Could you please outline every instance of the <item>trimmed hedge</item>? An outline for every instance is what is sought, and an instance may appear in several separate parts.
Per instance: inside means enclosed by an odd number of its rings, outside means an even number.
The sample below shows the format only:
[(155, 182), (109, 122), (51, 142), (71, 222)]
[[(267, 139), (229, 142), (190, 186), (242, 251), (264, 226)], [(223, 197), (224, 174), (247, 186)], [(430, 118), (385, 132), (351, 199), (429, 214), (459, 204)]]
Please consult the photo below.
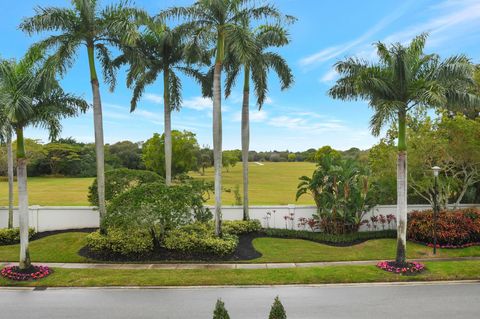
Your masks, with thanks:
[(337, 235), (320, 232), (315, 232), (299, 230), (277, 229), (268, 228), (263, 231), (267, 236), (274, 237), (296, 239), (303, 239), (326, 244), (337, 245), (347, 245), (372, 239), (387, 238), (396, 238), (396, 230), (388, 230), (365, 232), (359, 232), (348, 234), (343, 234)]
[[(471, 208), (452, 211), (443, 211), (438, 214), (437, 225), (437, 244), (443, 246), (460, 246), (468, 244), (480, 242), (480, 210)], [(416, 211), (409, 214), (407, 228), (407, 239), (428, 244), (433, 244), (433, 213), (431, 209), (426, 211)]]
[(150, 235), (140, 232), (133, 231), (128, 232), (118, 229), (109, 229), (105, 235), (102, 234), (98, 231), (92, 233), (87, 236), (87, 245), (91, 251), (101, 254), (107, 254), (125, 256), (140, 256), (150, 252), (153, 250), (153, 242)]
[(260, 231), (262, 228), (261, 224), (259, 220), (249, 220), (247, 221), (223, 221), (222, 224), (222, 230), (224, 233), (238, 235), (256, 232)]
[[(19, 228), (12, 228), (10, 229), (6, 228), (4, 229), (0, 229), (0, 245), (7, 245), (18, 244), (20, 241), (20, 232)], [(29, 228), (29, 239), (31, 239), (35, 234), (35, 229), (33, 228)]]
[(198, 223), (194, 223), (168, 232), (163, 241), (164, 247), (170, 250), (174, 250), (192, 254), (203, 254), (221, 256), (232, 254), (235, 250), (238, 244), (238, 237), (230, 234), (224, 234), (222, 238), (215, 237), (212, 228), (205, 224)]

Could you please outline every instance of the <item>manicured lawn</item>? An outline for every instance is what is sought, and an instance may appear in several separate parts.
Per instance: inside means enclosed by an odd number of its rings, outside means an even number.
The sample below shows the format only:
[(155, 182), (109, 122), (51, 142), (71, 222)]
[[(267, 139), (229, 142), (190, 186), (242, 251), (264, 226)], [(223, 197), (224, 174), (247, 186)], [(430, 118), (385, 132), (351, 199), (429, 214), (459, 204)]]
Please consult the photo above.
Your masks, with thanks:
[[(90, 206), (87, 196), (88, 192), (88, 187), (93, 183), (93, 178), (65, 178), (43, 177), (30, 177), (28, 180), (28, 192), (30, 205), (55, 206)], [(0, 206), (8, 205), (8, 184), (4, 179), (0, 183)], [(15, 203), (17, 203), (17, 186), (15, 182)]]
[(430, 262), (426, 263), (427, 270), (417, 276), (404, 276), (388, 273), (373, 266), (337, 266), (302, 268), (284, 269), (227, 270), (119, 270), (97, 269), (54, 269), (54, 273), (48, 277), (39, 281), (31, 282), (16, 282), (0, 278), (0, 286), (120, 286), (174, 286), (223, 285), (263, 285), (286, 284), (314, 284), (337, 283), (384, 282), (454, 280), (480, 279), (480, 261), (462, 261), (460, 262)]
[[(276, 205), (299, 204), (314, 204), (313, 199), (309, 196), (304, 196), (295, 203), (295, 197), (297, 186), (299, 182), (298, 178), (303, 175), (311, 176), (316, 164), (305, 162), (282, 162), (276, 163), (270, 162), (266, 162), (261, 165), (253, 163), (249, 163), (249, 192), (251, 205)], [(231, 168), (229, 172), (223, 171), (222, 179), (223, 187), (227, 189), (231, 189), (231, 192), (224, 192), (222, 198), (224, 205), (232, 205), (235, 203), (233, 190), (237, 184), (242, 194), (242, 164), (238, 162), (235, 167)], [(213, 181), (213, 169), (210, 168), (205, 171), (204, 177), (197, 173), (192, 173), (191, 176), (208, 180)], [(213, 205), (213, 197), (208, 203)]]
[[(262, 166), (250, 162), (250, 199), (251, 205), (313, 204), (313, 200), (308, 195), (295, 202), (295, 195), (299, 177), (303, 175), (311, 175), (315, 167), (314, 163), (288, 162), (281, 163), (266, 163)], [(89, 206), (87, 197), (88, 189), (94, 178), (66, 178), (44, 177), (30, 177), (28, 181), (29, 200), (31, 205), (56, 206)], [(233, 190), (237, 184), (242, 192), (241, 162), (228, 171), (224, 170), (223, 175), (223, 184), (225, 189), (231, 192), (223, 191), (223, 205), (231, 205), (235, 203)], [(8, 184), (3, 178), (0, 182), (0, 205), (8, 205)], [(213, 181), (213, 169), (206, 169), (205, 175), (201, 177), (200, 173), (190, 173), (194, 177)], [(207, 203), (213, 205), (213, 198)]]
[[(383, 239), (371, 240), (351, 247), (335, 247), (304, 240), (268, 238), (258, 238), (254, 240), (254, 247), (264, 255), (257, 259), (249, 261), (253, 263), (276, 262), (302, 262), (325, 261), (370, 260), (385, 259), (393, 259), (395, 255), (395, 239)], [(76, 254), (85, 244), (86, 233), (73, 232), (54, 235), (30, 242), (30, 249), (32, 261), (53, 262), (89, 262), (85, 258)], [(439, 249), (436, 257), (457, 257), (480, 256), (480, 245), (462, 249)], [(407, 248), (408, 258), (428, 258), (433, 257), (431, 248), (413, 243), (409, 243)], [(14, 261), (18, 260), (19, 249), (17, 244), (8, 246), (0, 246), (0, 261)]]

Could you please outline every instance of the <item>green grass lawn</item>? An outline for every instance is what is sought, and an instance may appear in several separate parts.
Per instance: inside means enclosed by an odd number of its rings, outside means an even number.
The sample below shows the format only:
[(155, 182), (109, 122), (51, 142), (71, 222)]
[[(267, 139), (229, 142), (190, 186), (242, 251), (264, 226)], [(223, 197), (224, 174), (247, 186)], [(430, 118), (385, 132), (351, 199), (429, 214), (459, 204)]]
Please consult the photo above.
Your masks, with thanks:
[[(292, 162), (273, 163), (267, 162), (263, 166), (253, 163), (249, 163), (250, 171), (250, 205), (273, 205), (302, 204), (313, 204), (312, 197), (304, 196), (295, 203), (295, 195), (299, 177), (303, 175), (311, 175), (315, 167), (314, 163)], [(56, 206), (88, 206), (87, 192), (94, 178), (72, 178), (50, 177), (30, 177), (28, 181), (29, 201), (31, 205)], [(225, 189), (223, 196), (223, 205), (231, 205), (235, 203), (233, 191), (237, 184), (242, 192), (241, 162), (228, 171), (224, 170), (223, 175), (223, 185)], [(0, 205), (8, 205), (8, 184), (3, 178), (0, 182)], [(190, 173), (194, 177), (213, 181), (213, 167), (206, 170), (204, 177), (198, 173)], [(213, 198), (207, 203), (213, 205)]]
[[(87, 198), (88, 188), (93, 183), (93, 178), (75, 178), (41, 177), (30, 177), (28, 180), (28, 192), (30, 205), (55, 206), (90, 206)], [(8, 205), (8, 184), (3, 178), (0, 182), (0, 206)], [(15, 182), (15, 203), (17, 203), (17, 186)]]
[(382, 282), (417, 281), (454, 280), (480, 279), (480, 261), (454, 261), (452, 262), (427, 262), (425, 271), (421, 274), (414, 276), (403, 276), (389, 273), (372, 266), (336, 266), (301, 268), (283, 269), (221, 270), (159, 270), (155, 269), (145, 270), (76, 269), (55, 269), (53, 274), (42, 280), (31, 282), (15, 282), (0, 277), (0, 286), (48, 286), (52, 287), (85, 286), (89, 287), (96, 286), (180, 286), (219, 285), (263, 285), (286, 284), (314, 284), (337, 283)]
[[(394, 259), (396, 243), (394, 239), (381, 239), (371, 240), (351, 247), (335, 247), (304, 240), (269, 238), (258, 238), (254, 240), (254, 247), (262, 253), (262, 257), (247, 262), (257, 263), (278, 262), (303, 262), (326, 261), (369, 260), (386, 259)], [(30, 242), (30, 249), (32, 261), (51, 262), (89, 262), (85, 258), (76, 254), (85, 244), (86, 233), (73, 232), (54, 235)], [(480, 245), (462, 249), (439, 249), (436, 258), (480, 256)], [(431, 248), (413, 243), (408, 243), (407, 251), (409, 259), (434, 257)], [(10, 245), (8, 246), (0, 246), (0, 261), (18, 261), (19, 245)]]

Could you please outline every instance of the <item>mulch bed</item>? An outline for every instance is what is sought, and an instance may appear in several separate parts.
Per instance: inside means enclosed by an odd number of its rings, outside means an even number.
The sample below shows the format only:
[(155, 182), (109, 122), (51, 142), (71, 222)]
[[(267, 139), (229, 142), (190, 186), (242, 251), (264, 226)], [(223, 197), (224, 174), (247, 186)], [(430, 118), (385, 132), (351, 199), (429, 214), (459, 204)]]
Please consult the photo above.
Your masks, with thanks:
[(200, 263), (205, 262), (224, 262), (245, 261), (255, 259), (260, 257), (263, 255), (255, 250), (252, 242), (254, 238), (265, 237), (265, 235), (260, 233), (251, 233), (249, 234), (244, 234), (239, 236), (239, 243), (234, 253), (226, 256), (221, 256), (205, 254), (190, 254), (183, 252), (169, 250), (161, 247), (146, 255), (140, 256), (126, 256), (107, 254), (99, 254), (92, 251), (86, 246), (81, 249), (78, 253), (81, 256), (98, 261), (121, 262), (157, 261), (166, 262), (196, 262)]
[(64, 233), (79, 232), (86, 233), (90, 233), (94, 232), (98, 230), (98, 228), (83, 228), (81, 229), (71, 229), (63, 230), (47, 231), (35, 233), (30, 239), (30, 241), (37, 240), (46, 237), (50, 236)]

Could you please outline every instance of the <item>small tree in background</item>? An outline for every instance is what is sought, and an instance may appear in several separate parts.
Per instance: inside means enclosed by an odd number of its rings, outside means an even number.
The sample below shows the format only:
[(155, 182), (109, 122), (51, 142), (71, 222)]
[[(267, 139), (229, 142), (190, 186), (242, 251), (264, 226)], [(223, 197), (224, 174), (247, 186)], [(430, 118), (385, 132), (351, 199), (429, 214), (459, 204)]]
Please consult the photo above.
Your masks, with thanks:
[(216, 304), (213, 315), (213, 319), (230, 319), (228, 312), (225, 307), (224, 302), (219, 299), (218, 299), (216, 303)]
[(272, 304), (271, 310), (269, 315), (269, 319), (287, 319), (286, 313), (284, 308), (278, 296), (277, 296), (274, 301), (273, 306)]

